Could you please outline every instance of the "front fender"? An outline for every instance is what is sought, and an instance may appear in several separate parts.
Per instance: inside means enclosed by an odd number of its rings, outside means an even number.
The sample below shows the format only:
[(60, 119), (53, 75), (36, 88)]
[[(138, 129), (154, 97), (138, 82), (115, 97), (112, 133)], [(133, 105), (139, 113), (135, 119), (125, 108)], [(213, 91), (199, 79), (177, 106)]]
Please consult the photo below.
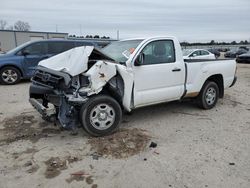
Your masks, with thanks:
[(110, 81), (110, 79), (117, 75), (117, 73), (119, 73), (123, 80), (124, 84), (124, 91), (122, 99), (123, 105), (123, 106), (127, 111), (131, 111), (131, 106), (133, 83), (133, 75), (132, 73), (128, 71), (126, 66), (110, 62), (104, 61), (99, 61), (94, 65), (83, 75), (88, 76), (90, 83), (89, 87), (85, 87), (80, 89), (79, 92), (87, 93), (87, 96), (90, 96), (94, 94), (97, 94), (102, 91), (103, 87)]

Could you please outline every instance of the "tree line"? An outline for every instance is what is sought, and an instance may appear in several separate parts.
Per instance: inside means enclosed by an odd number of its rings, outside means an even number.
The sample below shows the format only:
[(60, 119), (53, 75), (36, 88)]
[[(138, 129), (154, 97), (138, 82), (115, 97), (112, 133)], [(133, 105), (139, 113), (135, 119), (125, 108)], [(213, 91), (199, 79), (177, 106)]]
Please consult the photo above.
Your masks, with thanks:
[(24, 31), (30, 31), (31, 27), (28, 22), (23, 21), (19, 20), (17, 21), (12, 25), (8, 25), (7, 21), (3, 20), (0, 20), (0, 29), (3, 30), (9, 30)]
[[(24, 31), (30, 31), (31, 29), (31, 27), (29, 23), (24, 21), (19, 20), (12, 25), (10, 25), (4, 20), (0, 20), (0, 30), (7, 30)], [(99, 37), (101, 36), (97, 35), (89, 35), (83, 36), (69, 35), (69, 38), (86, 38), (103, 39), (110, 39), (110, 37), (106, 36)]]
[(250, 42), (246, 40), (242, 41), (244, 40), (238, 41), (240, 42), (235, 41), (229, 42), (216, 42), (215, 40), (211, 40), (210, 42), (205, 43), (197, 42), (193, 43), (185, 42), (181, 42), (181, 46), (191, 46), (198, 45), (196, 46), (203, 45), (209, 45), (207, 46), (212, 45), (238, 45), (236, 44), (242, 45), (246, 45), (250, 44)]
[(106, 36), (99, 37), (101, 36), (97, 35), (89, 35), (83, 36), (69, 35), (69, 38), (88, 38), (101, 39), (110, 39), (110, 37)]

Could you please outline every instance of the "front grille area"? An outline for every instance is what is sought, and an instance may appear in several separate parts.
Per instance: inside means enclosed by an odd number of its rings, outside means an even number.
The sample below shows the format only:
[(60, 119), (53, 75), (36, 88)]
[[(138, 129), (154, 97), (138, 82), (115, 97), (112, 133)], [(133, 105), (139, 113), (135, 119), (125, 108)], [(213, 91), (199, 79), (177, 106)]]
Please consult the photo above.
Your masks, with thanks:
[(32, 79), (32, 81), (37, 83), (43, 85), (47, 86), (51, 88), (55, 88), (59, 86), (60, 85), (60, 81), (63, 80), (63, 77), (58, 75), (52, 74), (45, 71), (40, 70), (36, 70)]

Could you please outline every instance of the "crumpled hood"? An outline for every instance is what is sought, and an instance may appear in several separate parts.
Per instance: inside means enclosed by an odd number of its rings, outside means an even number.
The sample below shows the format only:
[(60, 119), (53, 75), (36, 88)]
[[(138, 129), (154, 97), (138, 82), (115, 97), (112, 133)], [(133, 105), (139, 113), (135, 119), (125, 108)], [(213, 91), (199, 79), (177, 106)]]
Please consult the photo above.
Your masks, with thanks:
[(84, 46), (80, 47), (77, 47), (67, 51), (59, 54), (47, 59), (40, 61), (38, 65), (57, 71), (59, 71), (67, 73), (73, 76), (79, 75), (88, 69), (88, 59), (94, 48), (93, 46)]

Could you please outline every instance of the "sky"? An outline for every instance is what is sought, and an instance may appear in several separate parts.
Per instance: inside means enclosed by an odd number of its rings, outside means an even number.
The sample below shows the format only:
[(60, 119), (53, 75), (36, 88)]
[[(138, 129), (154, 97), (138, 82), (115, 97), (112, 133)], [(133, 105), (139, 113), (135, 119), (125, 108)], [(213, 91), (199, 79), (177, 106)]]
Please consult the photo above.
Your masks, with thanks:
[(104, 36), (109, 36), (116, 39), (118, 29), (120, 38), (124, 38), (143, 37), (159, 35), (166, 35), (177, 36), (180, 41), (197, 42), (204, 42), (213, 40), (217, 41), (250, 40), (250, 0), (151, 0), (58, 0), (0, 0), (0, 20), (6, 20), (10, 26), (19, 20), (26, 21), (31, 25), (31, 29), (35, 31), (52, 31), (65, 32), (71, 34), (87, 36), (87, 34)]

